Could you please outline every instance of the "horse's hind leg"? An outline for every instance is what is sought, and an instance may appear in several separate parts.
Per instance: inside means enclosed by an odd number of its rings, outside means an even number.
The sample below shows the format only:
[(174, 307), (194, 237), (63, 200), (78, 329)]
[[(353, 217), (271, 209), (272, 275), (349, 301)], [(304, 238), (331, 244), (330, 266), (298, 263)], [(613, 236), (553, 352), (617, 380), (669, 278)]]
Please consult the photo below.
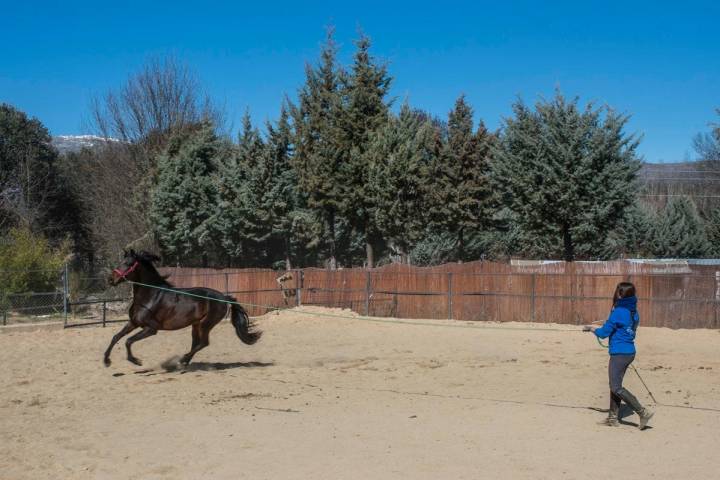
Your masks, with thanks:
[(104, 363), (106, 367), (110, 366), (111, 362), (110, 357), (111, 352), (115, 344), (123, 337), (129, 333), (136, 328), (137, 328), (132, 322), (128, 322), (116, 335), (114, 335), (108, 347), (105, 352), (104, 357)]
[(132, 355), (131, 345), (136, 342), (143, 339), (156, 334), (158, 330), (151, 327), (145, 326), (142, 331), (136, 334), (131, 337), (126, 341), (127, 359), (131, 362), (141, 367), (142, 362), (138, 359)]
[(192, 344), (191, 349), (188, 353), (184, 355), (180, 361), (183, 365), (187, 365), (196, 353), (209, 345), (209, 340), (208, 333), (203, 326), (203, 322), (192, 325)]

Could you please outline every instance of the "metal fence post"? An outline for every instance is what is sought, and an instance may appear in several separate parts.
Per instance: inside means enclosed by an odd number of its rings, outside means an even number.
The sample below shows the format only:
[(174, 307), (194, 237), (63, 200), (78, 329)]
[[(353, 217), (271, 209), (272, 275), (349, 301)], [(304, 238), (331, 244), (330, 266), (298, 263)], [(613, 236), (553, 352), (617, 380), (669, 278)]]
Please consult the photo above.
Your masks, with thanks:
[(64, 266), (63, 281), (63, 299), (64, 321), (64, 327), (67, 327), (68, 321), (68, 308), (69, 292), (68, 269), (68, 265), (66, 262)]
[(365, 291), (366, 295), (365, 302), (365, 315), (369, 317), (370, 302), (370, 298), (371, 292), (370, 294), (371, 286), (371, 273), (368, 269), (366, 272), (366, 287)]
[(531, 278), (531, 322), (535, 322), (536, 318), (536, 275), (535, 273), (532, 273)]
[(452, 284), (453, 276), (452, 272), (447, 273), (448, 279), (448, 319), (452, 320), (453, 318), (453, 293)]
[(102, 316), (102, 326), (105, 327), (106, 325), (106, 301), (103, 301)]

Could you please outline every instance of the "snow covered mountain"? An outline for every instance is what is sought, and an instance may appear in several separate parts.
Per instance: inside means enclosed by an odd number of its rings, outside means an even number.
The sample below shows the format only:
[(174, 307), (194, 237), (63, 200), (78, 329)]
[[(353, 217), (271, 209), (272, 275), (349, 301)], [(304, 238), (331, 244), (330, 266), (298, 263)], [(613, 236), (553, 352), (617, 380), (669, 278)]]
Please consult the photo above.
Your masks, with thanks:
[(91, 135), (62, 135), (58, 136), (53, 136), (52, 143), (61, 154), (80, 151), (84, 148), (92, 148), (101, 145), (106, 142), (118, 142), (121, 141), (113, 138), (107, 138)]

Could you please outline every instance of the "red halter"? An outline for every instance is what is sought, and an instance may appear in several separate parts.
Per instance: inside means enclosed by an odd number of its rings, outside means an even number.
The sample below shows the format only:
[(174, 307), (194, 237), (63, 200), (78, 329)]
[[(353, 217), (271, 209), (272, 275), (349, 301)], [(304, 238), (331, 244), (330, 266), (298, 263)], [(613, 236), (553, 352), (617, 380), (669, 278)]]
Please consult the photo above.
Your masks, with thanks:
[(135, 270), (139, 264), (139, 262), (135, 261), (133, 265), (125, 270), (126, 271), (123, 271), (118, 268), (114, 269), (113, 272), (114, 273), (123, 278), (124, 278)]

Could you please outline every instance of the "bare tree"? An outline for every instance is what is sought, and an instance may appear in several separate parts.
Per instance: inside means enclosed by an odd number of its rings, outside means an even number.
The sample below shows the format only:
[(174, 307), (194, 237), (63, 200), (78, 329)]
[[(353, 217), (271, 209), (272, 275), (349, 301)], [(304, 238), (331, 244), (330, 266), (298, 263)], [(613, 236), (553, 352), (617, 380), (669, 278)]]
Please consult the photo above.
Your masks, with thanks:
[(185, 64), (172, 57), (152, 59), (136, 74), (130, 76), (120, 88), (91, 99), (89, 128), (101, 136), (118, 140), (104, 143), (100, 148), (76, 154), (72, 161), (77, 170), (74, 183), (86, 211), (85, 222), (92, 232), (96, 254), (101, 263), (113, 259), (122, 249), (131, 244), (146, 246), (153, 246), (152, 229), (147, 217), (151, 192), (156, 172), (156, 157), (165, 147), (171, 135), (176, 132), (195, 128), (208, 120), (216, 126), (224, 124), (222, 113), (214, 107), (209, 97), (203, 90), (196, 74)]
[(127, 143), (146, 146), (151, 149), (162, 146), (168, 135), (178, 130), (209, 120), (219, 127), (223, 122), (222, 113), (214, 107), (209, 97), (202, 89), (197, 76), (187, 65), (179, 61), (174, 57), (170, 56), (162, 59), (157, 57), (149, 60), (139, 72), (131, 76), (119, 90), (112, 90), (101, 96), (94, 97), (91, 101), (91, 128), (104, 137), (117, 139)]

